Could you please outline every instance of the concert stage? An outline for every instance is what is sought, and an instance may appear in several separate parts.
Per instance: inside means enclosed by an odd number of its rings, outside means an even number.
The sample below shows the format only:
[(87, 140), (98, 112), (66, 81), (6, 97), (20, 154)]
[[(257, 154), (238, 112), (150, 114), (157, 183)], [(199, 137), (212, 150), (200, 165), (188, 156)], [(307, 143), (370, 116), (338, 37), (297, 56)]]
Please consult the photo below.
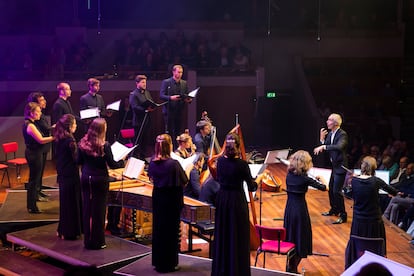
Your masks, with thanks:
[(38, 252), (68, 265), (79, 266), (95, 266), (105, 273), (110, 273), (114, 270), (150, 253), (151, 248), (120, 238), (108, 235), (105, 237), (107, 246), (104, 250), (85, 250), (82, 239), (71, 241), (59, 239), (56, 235), (57, 224), (50, 224), (43, 226), (24, 230), (7, 234), (7, 240), (14, 245), (19, 245)]
[[(201, 275), (210, 276), (211, 274), (211, 264), (212, 260), (210, 259), (187, 255), (179, 254), (179, 262), (180, 270), (174, 272), (173, 275), (176, 276), (203, 276)], [(159, 273), (154, 270), (151, 264), (151, 255), (148, 255), (130, 264), (115, 271), (114, 272), (115, 275), (133, 276), (134, 275), (159, 275)], [(251, 276), (267, 276), (298, 275), (295, 274), (260, 268), (258, 267), (251, 267)]]

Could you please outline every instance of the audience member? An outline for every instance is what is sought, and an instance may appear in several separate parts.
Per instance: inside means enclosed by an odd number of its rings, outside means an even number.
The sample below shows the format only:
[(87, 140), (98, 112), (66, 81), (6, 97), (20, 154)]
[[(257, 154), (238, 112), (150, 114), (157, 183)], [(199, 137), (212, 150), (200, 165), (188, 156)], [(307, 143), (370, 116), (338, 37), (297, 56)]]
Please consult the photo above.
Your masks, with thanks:
[(406, 177), (399, 182), (392, 186), (398, 190), (397, 196), (393, 197), (389, 203), (385, 211), (384, 212), (384, 216), (388, 219), (395, 224), (399, 224), (399, 217), (398, 215), (401, 210), (407, 210), (414, 202), (414, 162), (407, 165), (406, 173)]

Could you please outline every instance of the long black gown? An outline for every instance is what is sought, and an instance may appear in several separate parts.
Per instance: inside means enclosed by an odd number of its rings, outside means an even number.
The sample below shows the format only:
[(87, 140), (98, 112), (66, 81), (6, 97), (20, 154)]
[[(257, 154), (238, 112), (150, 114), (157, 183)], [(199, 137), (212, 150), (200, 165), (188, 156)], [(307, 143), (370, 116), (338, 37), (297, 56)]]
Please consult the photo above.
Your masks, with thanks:
[(183, 207), (183, 187), (188, 181), (187, 176), (178, 161), (171, 159), (151, 161), (148, 168), (148, 174), (154, 185), (152, 194), (153, 212), (152, 254), (152, 264), (158, 272), (168, 272), (173, 271), (178, 264), (180, 221), (180, 214)]
[(57, 175), (57, 181), (59, 184), (59, 189), (60, 211), (59, 222), (57, 230), (58, 234), (66, 239), (74, 239), (81, 235), (82, 231), (82, 202), (79, 169), (76, 163), (77, 155), (77, 148), (75, 139), (71, 137), (67, 137), (55, 143), (55, 155)]
[[(379, 202), (379, 189), (382, 189), (391, 194), (395, 195), (398, 192), (392, 187), (376, 176), (372, 176), (367, 178), (353, 177), (351, 182), (352, 188), (352, 197), (354, 201), (353, 210), (353, 216), (350, 234), (370, 238), (383, 238), (386, 246), (386, 234)], [(348, 242), (346, 250), (345, 267), (348, 268), (357, 257), (353, 255), (352, 243)]]
[(214, 240), (212, 270), (211, 275), (221, 275), (225, 276), (236, 275), (251, 276), (250, 267), (250, 241), (249, 212), (245, 193), (243, 189), (243, 180), (247, 183), (249, 191), (253, 191), (257, 189), (257, 184), (253, 180), (247, 162), (237, 158), (232, 158), (220, 157), (217, 162), (217, 176), (220, 187), (216, 199), (215, 227)]
[(306, 258), (307, 256), (312, 254), (312, 231), (310, 218), (305, 197), (309, 185), (320, 190), (326, 190), (326, 186), (305, 175), (296, 175), (289, 171), (286, 177), (287, 195), (288, 195), (286, 205), (284, 217), (284, 226), (286, 229), (286, 241), (295, 243), (297, 256), (301, 258)]

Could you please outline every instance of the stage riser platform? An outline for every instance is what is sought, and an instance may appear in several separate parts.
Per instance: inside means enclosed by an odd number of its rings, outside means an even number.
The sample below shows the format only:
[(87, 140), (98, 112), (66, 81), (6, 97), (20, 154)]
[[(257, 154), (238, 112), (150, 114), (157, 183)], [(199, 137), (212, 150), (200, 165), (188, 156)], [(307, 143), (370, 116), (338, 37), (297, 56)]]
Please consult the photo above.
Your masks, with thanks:
[[(179, 254), (179, 262), (180, 270), (171, 273), (171, 275), (178, 276), (211, 276), (211, 270), (212, 260), (210, 259), (187, 255), (183, 254)], [(130, 264), (115, 271), (114, 272), (115, 275), (131, 276), (150, 275), (161, 275), (154, 270), (151, 261), (151, 255), (148, 255)], [(275, 276), (298, 275), (290, 273), (266, 269), (261, 268), (257, 267), (251, 267), (251, 276)]]
[(88, 250), (84, 248), (82, 239), (72, 241), (62, 240), (56, 236), (57, 223), (24, 230), (7, 234), (7, 240), (15, 245), (23, 246), (27, 248), (45, 255), (64, 263), (74, 266), (95, 266), (101, 270), (111, 274), (111, 270), (116, 269), (129, 263), (145, 255), (150, 254), (151, 248), (123, 239), (109, 235), (105, 236), (107, 248), (102, 250)]

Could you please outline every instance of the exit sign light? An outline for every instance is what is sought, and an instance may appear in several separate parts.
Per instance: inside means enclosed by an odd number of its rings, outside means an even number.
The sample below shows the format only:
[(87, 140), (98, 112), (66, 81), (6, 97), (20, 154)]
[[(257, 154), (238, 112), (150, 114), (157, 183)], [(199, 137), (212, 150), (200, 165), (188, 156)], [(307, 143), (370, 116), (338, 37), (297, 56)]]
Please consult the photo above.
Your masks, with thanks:
[(266, 94), (266, 98), (276, 98), (276, 92), (267, 92)]

